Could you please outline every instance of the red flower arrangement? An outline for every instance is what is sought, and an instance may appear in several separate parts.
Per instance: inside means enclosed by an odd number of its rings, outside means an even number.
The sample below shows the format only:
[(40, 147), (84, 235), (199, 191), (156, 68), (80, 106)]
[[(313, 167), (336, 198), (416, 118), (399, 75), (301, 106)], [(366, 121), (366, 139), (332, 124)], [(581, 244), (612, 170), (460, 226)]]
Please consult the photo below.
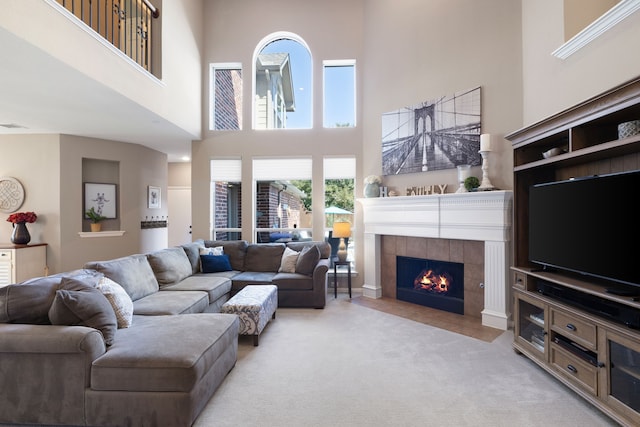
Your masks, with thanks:
[(26, 223), (34, 223), (37, 219), (37, 215), (33, 212), (17, 212), (19, 213), (14, 213), (10, 215), (7, 219), (8, 222), (14, 223), (14, 224), (23, 222)]

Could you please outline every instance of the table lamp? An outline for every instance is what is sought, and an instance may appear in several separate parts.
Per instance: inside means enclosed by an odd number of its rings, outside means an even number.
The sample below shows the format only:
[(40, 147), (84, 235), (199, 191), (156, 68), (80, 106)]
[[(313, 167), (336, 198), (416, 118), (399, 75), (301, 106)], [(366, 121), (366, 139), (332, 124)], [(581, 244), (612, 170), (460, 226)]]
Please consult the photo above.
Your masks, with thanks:
[(350, 223), (346, 222), (333, 222), (332, 237), (336, 238), (340, 238), (337, 254), (338, 260), (342, 262), (346, 261), (347, 257), (347, 252), (346, 245), (344, 239), (350, 237), (351, 233)]

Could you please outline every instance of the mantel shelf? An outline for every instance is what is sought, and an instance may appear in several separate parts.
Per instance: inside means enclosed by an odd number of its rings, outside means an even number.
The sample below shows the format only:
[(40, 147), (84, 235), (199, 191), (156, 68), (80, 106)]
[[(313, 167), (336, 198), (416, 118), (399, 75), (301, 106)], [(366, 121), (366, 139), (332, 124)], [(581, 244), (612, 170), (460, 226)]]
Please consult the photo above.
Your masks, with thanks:
[(78, 232), (79, 236), (82, 238), (91, 238), (114, 237), (119, 237), (124, 235), (126, 231), (122, 230), (119, 230), (115, 231), (111, 231), (89, 232)]

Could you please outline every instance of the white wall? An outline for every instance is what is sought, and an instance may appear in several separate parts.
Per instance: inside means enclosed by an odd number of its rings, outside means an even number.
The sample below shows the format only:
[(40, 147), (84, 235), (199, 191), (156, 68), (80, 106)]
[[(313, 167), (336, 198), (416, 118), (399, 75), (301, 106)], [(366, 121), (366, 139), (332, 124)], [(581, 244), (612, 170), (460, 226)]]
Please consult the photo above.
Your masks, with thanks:
[[(0, 136), (0, 170), (3, 176), (11, 176), (19, 180), (25, 188), (25, 202), (18, 211), (34, 211), (38, 216), (37, 222), (28, 225), (32, 238), (31, 243), (47, 243), (48, 266), (52, 274), (79, 268), (89, 260), (109, 259), (167, 247), (167, 229), (140, 230), (140, 221), (151, 215), (167, 215), (167, 206), (165, 202), (160, 209), (147, 209), (147, 185), (162, 187), (162, 197), (166, 202), (167, 180), (167, 155), (139, 145), (65, 135), (21, 135), (16, 136)], [(95, 238), (81, 238), (78, 233), (82, 231), (83, 211), (82, 158), (114, 161), (119, 163), (119, 175), (118, 196), (120, 229), (126, 231), (122, 237)], [(0, 225), (0, 243), (10, 244), (11, 224), (7, 222), (4, 226)]]
[[(363, 176), (381, 173), (381, 117), (383, 113), (468, 89), (481, 87), (482, 104), (481, 109), (482, 133), (492, 133), (491, 180), (494, 186), (503, 189), (512, 189), (512, 162), (510, 144), (502, 137), (519, 126), (521, 118), (521, 65), (520, 2), (509, 0), (485, 0), (481, 1), (453, 0), (445, 2), (402, 0), (391, 2), (383, 0), (366, 1), (364, 31), (365, 59), (364, 68)], [(384, 184), (404, 194), (406, 187), (448, 183), (448, 193), (456, 190), (457, 171), (447, 170), (384, 177)], [(480, 167), (472, 168), (472, 174), (481, 178)]]
[[(163, 52), (162, 57), (162, 82), (149, 78), (147, 74), (133, 67), (118, 54), (104, 46), (101, 41), (82, 28), (73, 24), (46, 1), (40, 0), (5, 0), (2, 5), (3, 9), (0, 15), (0, 26), (42, 50), (58, 60), (88, 76), (107, 87), (175, 124), (193, 135), (200, 136), (201, 53), (202, 27), (201, 12), (202, 0), (187, 0), (153, 1), (152, 3), (161, 3)], [(47, 0), (55, 4), (55, 0)]]
[[(36, 135), (4, 136), (0, 135), (0, 176), (12, 177), (20, 181), (24, 189), (25, 199), (23, 204), (16, 212), (34, 211), (38, 217), (36, 223), (26, 224), (31, 236), (31, 243), (48, 243), (48, 255), (53, 261), (53, 265), (57, 264), (60, 242), (60, 168), (59, 135)], [(9, 245), (12, 229), (11, 223), (7, 222), (8, 213), (0, 215), (0, 243)]]
[(564, 60), (554, 57), (550, 54), (564, 43), (564, 30), (562, 2), (555, 0), (522, 0), (523, 76), (523, 125), (531, 124), (572, 106), (635, 77), (640, 74), (640, 54), (638, 56), (640, 35), (640, 12), (636, 12), (580, 50)]

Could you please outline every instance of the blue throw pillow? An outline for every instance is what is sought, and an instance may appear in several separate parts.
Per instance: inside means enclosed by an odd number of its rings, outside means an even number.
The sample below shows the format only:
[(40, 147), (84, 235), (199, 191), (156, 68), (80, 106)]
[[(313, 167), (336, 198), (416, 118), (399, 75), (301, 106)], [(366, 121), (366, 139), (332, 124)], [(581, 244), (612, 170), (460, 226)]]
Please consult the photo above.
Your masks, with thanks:
[(228, 254), (221, 255), (200, 255), (201, 260), (202, 272), (205, 273), (212, 273), (224, 271), (231, 271), (232, 269), (230, 263)]

